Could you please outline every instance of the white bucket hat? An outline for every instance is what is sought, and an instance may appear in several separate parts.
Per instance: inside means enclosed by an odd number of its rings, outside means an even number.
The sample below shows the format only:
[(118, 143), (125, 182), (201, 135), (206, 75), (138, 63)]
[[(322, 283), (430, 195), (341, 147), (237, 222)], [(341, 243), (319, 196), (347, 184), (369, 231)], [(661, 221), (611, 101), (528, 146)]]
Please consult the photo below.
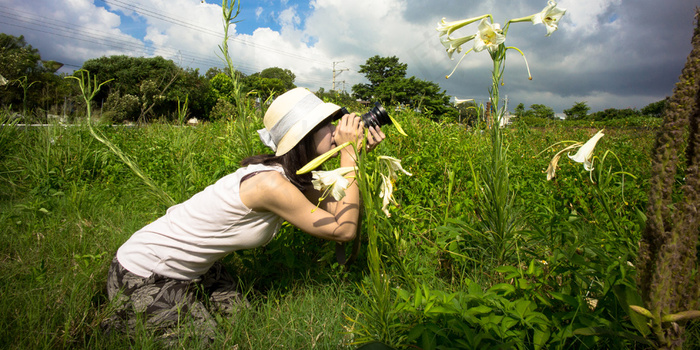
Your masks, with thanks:
[(312, 130), (325, 119), (339, 111), (340, 107), (332, 103), (325, 103), (307, 89), (299, 87), (288, 91), (275, 99), (270, 106), (264, 116), (264, 122), (265, 128), (258, 130), (262, 142), (273, 150), (277, 157), (285, 154), (295, 146)]

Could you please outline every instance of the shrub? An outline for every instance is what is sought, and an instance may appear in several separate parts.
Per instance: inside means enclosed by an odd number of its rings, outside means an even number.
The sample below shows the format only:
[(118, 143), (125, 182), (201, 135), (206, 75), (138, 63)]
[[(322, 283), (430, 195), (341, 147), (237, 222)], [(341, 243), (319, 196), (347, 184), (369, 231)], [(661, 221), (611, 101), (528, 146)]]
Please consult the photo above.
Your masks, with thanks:
[(235, 118), (237, 113), (235, 107), (232, 103), (227, 100), (223, 98), (218, 98), (216, 105), (212, 109), (209, 115), (209, 120), (219, 120), (229, 118)]

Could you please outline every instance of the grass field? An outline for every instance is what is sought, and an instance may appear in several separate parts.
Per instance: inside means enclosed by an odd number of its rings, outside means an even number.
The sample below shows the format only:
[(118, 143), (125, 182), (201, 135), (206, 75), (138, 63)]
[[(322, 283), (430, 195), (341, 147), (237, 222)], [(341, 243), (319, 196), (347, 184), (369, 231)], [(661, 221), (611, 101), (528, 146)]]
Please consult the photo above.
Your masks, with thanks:
[[(403, 137), (387, 127), (388, 138), (374, 153), (396, 157), (413, 176), (402, 178), (395, 185), (399, 207), (392, 210), (389, 229), (380, 233), (380, 250), (393, 292), (387, 321), (395, 324), (390, 339), (375, 337), (399, 347), (494, 348), (499, 344), (508, 348), (645, 348), (644, 343), (616, 293), (634, 292), (634, 261), (647, 199), (651, 147), (654, 142), (654, 127), (609, 125), (595, 152), (600, 157), (610, 150), (604, 161), (595, 163), (596, 185), (582, 167), (563, 156), (556, 179), (548, 182), (543, 171), (558, 148), (546, 149), (562, 140), (585, 141), (604, 126), (554, 122), (535, 126), (516, 123), (505, 130), (511, 182), (518, 211), (517, 234), (502, 246), (477, 229), (481, 213), (476, 206), (479, 167), (488, 151), (488, 132), (459, 125), (435, 123), (415, 113), (405, 112), (397, 116), (409, 136)], [(43, 128), (0, 128), (0, 148), (0, 344), (6, 348), (162, 348), (158, 335), (145, 328), (133, 334), (104, 334), (99, 324), (109, 311), (105, 290), (107, 268), (118, 247), (135, 231), (164, 213), (166, 206), (121, 160), (91, 136), (86, 125), (70, 126), (55, 125)], [(220, 333), (214, 344), (203, 344), (184, 325), (178, 346), (187, 349), (203, 347), (250, 349), (328, 349), (357, 348), (353, 342), (371, 337), (373, 296), (362, 291), (367, 279), (366, 249), (362, 249), (356, 263), (346, 269), (334, 262), (333, 246), (285, 225), (274, 241), (259, 249), (235, 253), (225, 259), (226, 267), (240, 279), (252, 306), (231, 319), (219, 319)], [(102, 127), (98, 128), (178, 203), (238, 168), (237, 139), (225, 121), (190, 127), (155, 124), (138, 128)], [(593, 327), (607, 327), (613, 336), (574, 331)], [(495, 258), (494, 247), (505, 249), (505, 260)], [(266, 152), (257, 142), (255, 152)], [(698, 334), (691, 323), (690, 334)]]

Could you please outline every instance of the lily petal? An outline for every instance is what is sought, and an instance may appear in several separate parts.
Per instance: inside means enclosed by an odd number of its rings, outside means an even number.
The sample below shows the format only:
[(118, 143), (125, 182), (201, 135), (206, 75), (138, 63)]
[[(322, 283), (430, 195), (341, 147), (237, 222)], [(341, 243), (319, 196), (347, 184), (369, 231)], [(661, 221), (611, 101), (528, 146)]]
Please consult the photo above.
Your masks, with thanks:
[(579, 163), (583, 163), (585, 171), (592, 171), (593, 169), (592, 165), (593, 153), (598, 140), (604, 136), (603, 131), (604, 130), (600, 130), (590, 139), (582, 146), (574, 156), (568, 155), (570, 159), (571, 159)]
[(456, 106), (457, 105), (468, 102), (474, 101), (474, 99), (460, 99), (455, 97), (454, 105)]
[(446, 22), (444, 17), (438, 23), (436, 29), (439, 33), (439, 36), (443, 36), (447, 35), (449, 37), (450, 34), (456, 30), (476, 21), (483, 18), (489, 15), (485, 15), (476, 17), (462, 20)]
[(346, 142), (315, 158), (300, 169), (295, 173), (298, 175), (304, 174), (309, 172), (316, 168), (329, 159), (338, 152), (345, 147), (351, 144), (351, 142)]
[(451, 60), (454, 52), (460, 53), (462, 50), (461, 46), (466, 43), (474, 39), (477, 35), (470, 35), (472, 36), (467, 36), (454, 39), (449, 37), (449, 36), (444, 38), (440, 38), (441, 43), (445, 46), (448, 56)]
[(401, 161), (393, 157), (387, 156), (378, 156), (378, 159), (384, 163), (387, 167), (389, 171), (389, 178), (392, 180), (396, 180), (398, 171), (400, 171), (406, 175), (411, 176), (413, 175), (406, 171), (401, 165)]
[(380, 174), (382, 179), (382, 183), (380, 193), (379, 195), (382, 200), (382, 210), (389, 218), (391, 216), (387, 206), (391, 203), (396, 204), (396, 202), (393, 197), (393, 186), (390, 178), (383, 174)]
[(474, 51), (479, 52), (487, 49), (490, 51), (495, 51), (501, 43), (502, 44), (505, 40), (505, 36), (502, 32), (498, 23), (490, 23), (484, 17), (479, 25), (474, 44)]
[(341, 200), (345, 195), (345, 191), (349, 184), (349, 180), (343, 176), (356, 169), (353, 167), (343, 167), (328, 171), (312, 171), (312, 183), (315, 189), (323, 192), (325, 196), (328, 192), (336, 200)]
[(547, 6), (539, 13), (534, 15), (531, 20), (534, 25), (539, 24), (545, 24), (547, 31), (546, 36), (550, 36), (552, 33), (558, 29), (558, 21), (562, 18), (566, 11), (565, 9), (559, 8), (557, 7), (557, 3), (551, 0), (549, 0)]
[(557, 153), (555, 155), (550, 162), (548, 168), (544, 171), (547, 175), (547, 181), (549, 181), (556, 176), (556, 171), (558, 162), (561, 156), (564, 152), (581, 146), (581, 143), (575, 143), (563, 149)]

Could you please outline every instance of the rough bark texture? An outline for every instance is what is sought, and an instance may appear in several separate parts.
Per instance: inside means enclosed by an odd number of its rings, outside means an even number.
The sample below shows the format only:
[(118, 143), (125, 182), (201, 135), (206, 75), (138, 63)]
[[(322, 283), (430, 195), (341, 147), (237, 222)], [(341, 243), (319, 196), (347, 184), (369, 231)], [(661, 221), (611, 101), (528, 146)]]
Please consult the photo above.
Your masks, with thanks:
[[(698, 166), (700, 162), (700, 137), (698, 128), (700, 97), (698, 93), (700, 85), (700, 23), (698, 19), (700, 10), (696, 8), (696, 27), (693, 34), (691, 52), (673, 93), (668, 102), (663, 125), (658, 133), (652, 157), (652, 171), (646, 227), (641, 240), (638, 261), (638, 286), (647, 308), (657, 317), (698, 308), (700, 293), (698, 274), (693, 273), (696, 266), (697, 247), (700, 219), (698, 214), (700, 185)], [(679, 348), (683, 341), (683, 327), (675, 323), (663, 324), (663, 334), (657, 334), (660, 348)], [(685, 178), (679, 185), (676, 179), (679, 159), (685, 145)]]

